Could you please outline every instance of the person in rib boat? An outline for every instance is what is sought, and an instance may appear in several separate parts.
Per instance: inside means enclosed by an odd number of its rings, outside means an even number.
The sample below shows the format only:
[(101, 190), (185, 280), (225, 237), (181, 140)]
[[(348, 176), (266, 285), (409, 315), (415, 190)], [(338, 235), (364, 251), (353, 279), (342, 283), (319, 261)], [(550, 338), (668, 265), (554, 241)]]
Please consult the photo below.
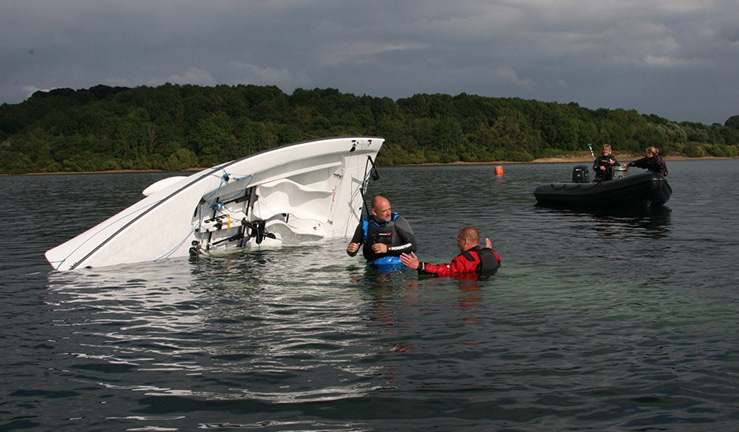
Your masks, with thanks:
[(646, 169), (660, 174), (666, 177), (668, 173), (666, 163), (659, 154), (659, 149), (653, 146), (649, 146), (645, 152), (647, 156), (627, 164), (625, 162), (622, 166), (636, 167)]
[(613, 167), (620, 165), (612, 153), (612, 148), (610, 144), (604, 144), (602, 154), (594, 160), (593, 169), (595, 172), (594, 182), (598, 182), (612, 180), (613, 176)]

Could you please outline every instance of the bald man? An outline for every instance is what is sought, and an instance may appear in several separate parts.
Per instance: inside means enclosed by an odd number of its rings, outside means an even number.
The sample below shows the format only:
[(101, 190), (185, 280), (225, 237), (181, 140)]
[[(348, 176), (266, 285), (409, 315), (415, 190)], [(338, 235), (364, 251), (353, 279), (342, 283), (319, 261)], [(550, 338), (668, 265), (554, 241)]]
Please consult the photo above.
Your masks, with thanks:
[(439, 276), (462, 276), (487, 277), (496, 273), (500, 265), (501, 259), (493, 249), (490, 239), (486, 237), (486, 248), (479, 247), (480, 236), (476, 227), (469, 225), (461, 228), (457, 235), (457, 242), (460, 252), (449, 264), (430, 264), (419, 261), (415, 253), (402, 254), (400, 258), (402, 263), (407, 267), (418, 270), (419, 274), (435, 274)]
[(389, 200), (383, 196), (378, 195), (372, 199), (372, 214), (369, 218), (364, 220), (358, 225), (352, 238), (347, 248), (347, 253), (351, 256), (355, 256), (362, 245), (362, 252), (369, 265), (384, 266), (397, 266), (403, 268), (399, 257), (403, 253), (411, 253), (417, 250), (416, 241), (412, 230), (406, 219), (392, 211)]

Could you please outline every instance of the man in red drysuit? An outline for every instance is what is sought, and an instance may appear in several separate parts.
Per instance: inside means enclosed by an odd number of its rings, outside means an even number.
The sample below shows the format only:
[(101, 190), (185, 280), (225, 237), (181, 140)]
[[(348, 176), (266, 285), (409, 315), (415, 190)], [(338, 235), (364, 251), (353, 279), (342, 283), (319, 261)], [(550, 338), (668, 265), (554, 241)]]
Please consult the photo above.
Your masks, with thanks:
[(476, 227), (470, 225), (460, 229), (457, 235), (457, 242), (461, 253), (455, 257), (451, 263), (438, 265), (420, 262), (413, 251), (409, 254), (403, 253), (400, 257), (401, 262), (407, 267), (418, 270), (419, 274), (427, 273), (441, 276), (468, 275), (476, 274), (485, 277), (495, 274), (500, 265), (501, 259), (493, 249), (490, 239), (486, 237), (486, 248), (479, 247), (479, 233)]

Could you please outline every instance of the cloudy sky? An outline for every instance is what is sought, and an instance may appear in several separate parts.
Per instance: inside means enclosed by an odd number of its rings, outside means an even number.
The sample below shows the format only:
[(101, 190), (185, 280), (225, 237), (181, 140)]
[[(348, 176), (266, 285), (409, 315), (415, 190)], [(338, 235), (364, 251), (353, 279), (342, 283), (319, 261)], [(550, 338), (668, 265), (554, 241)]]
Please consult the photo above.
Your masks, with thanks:
[(733, 0), (177, 0), (0, 0), (0, 103), (19, 103), (35, 91), (64, 87), (78, 89), (103, 84), (113, 86), (159, 85), (164, 83), (276, 85), (288, 94), (297, 88), (335, 88), (347, 93), (397, 99), (420, 93), (471, 94), (492, 97), (513, 97), (566, 103), (573, 102), (588, 108), (631, 109), (673, 120), (723, 124), (728, 117), (739, 114), (739, 2)]

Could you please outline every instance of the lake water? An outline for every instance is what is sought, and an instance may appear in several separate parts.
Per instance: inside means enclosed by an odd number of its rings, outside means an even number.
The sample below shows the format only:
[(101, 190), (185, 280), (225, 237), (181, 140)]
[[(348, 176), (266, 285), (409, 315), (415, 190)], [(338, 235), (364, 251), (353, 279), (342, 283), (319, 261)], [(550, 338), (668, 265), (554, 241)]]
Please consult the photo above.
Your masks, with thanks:
[(377, 275), (344, 253), (345, 241), (200, 259), (194, 263), (186, 259), (62, 273), (51, 271), (42, 253), (140, 199), (140, 191), (166, 173), (0, 177), (3, 222), (0, 228), (0, 431), (190, 431), (194, 430), (325, 431), (734, 431), (739, 430), (739, 341), (736, 212), (739, 201), (739, 160), (668, 161), (673, 195), (663, 210), (638, 214), (598, 214), (536, 207), (532, 191), (539, 183), (568, 180), (573, 164), (505, 164), (503, 177), (495, 177), (493, 166), (459, 166), (380, 168), (381, 179), (370, 186), (370, 194), (381, 193), (410, 221), (417, 235), (421, 260), (447, 263), (456, 253), (455, 231), (464, 224), (476, 224), (504, 259), (499, 274), (483, 283), (418, 277), (414, 271)]

